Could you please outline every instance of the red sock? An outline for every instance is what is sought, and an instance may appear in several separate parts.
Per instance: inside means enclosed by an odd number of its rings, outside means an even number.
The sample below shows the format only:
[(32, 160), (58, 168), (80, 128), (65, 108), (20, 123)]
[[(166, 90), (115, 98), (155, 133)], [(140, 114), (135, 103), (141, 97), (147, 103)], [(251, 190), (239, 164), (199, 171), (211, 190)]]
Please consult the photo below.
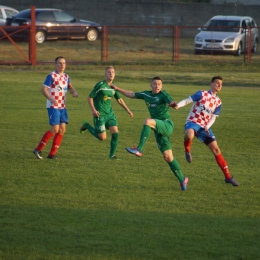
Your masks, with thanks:
[(45, 147), (48, 142), (53, 136), (52, 132), (49, 130), (43, 135), (43, 136), (41, 140), (36, 149), (36, 150), (40, 151)]
[(215, 158), (224, 175), (226, 179), (227, 177), (228, 179), (232, 177), (231, 176), (229, 172), (228, 166), (225, 160), (222, 155), (223, 154), (218, 154), (220, 155), (215, 156)]
[(186, 152), (190, 152), (191, 148), (192, 141), (186, 141), (184, 138), (184, 144), (185, 150)]
[(62, 135), (58, 133), (57, 133), (54, 137), (52, 146), (50, 151), (49, 156), (54, 156), (56, 153), (61, 143), (63, 136), (64, 135)]

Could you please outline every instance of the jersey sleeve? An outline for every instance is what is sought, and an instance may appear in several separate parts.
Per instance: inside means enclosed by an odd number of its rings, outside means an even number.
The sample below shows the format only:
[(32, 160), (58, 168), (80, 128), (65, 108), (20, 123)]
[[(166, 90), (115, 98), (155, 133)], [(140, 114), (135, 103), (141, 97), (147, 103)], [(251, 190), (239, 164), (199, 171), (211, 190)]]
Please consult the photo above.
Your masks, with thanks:
[(213, 114), (217, 116), (219, 116), (222, 106), (222, 104), (220, 104), (215, 110)]
[(95, 98), (97, 96), (98, 92), (98, 91), (103, 84), (103, 82), (100, 82), (96, 84), (91, 92), (90, 91), (89, 97), (91, 98)]
[(118, 100), (119, 98), (120, 100), (121, 96), (119, 92), (117, 91), (115, 91), (114, 98)]
[(47, 87), (51, 87), (52, 83), (52, 77), (50, 73), (46, 78), (43, 84), (43, 85)]
[(144, 99), (144, 93), (142, 92), (135, 92), (135, 98), (140, 99)]
[(202, 97), (202, 91), (200, 90), (198, 91), (194, 94), (189, 97), (193, 100), (191, 101), (197, 101), (201, 99)]
[(165, 98), (165, 102), (168, 104), (172, 102), (173, 100), (173, 98), (164, 90), (163, 89), (162, 94), (163, 94)]

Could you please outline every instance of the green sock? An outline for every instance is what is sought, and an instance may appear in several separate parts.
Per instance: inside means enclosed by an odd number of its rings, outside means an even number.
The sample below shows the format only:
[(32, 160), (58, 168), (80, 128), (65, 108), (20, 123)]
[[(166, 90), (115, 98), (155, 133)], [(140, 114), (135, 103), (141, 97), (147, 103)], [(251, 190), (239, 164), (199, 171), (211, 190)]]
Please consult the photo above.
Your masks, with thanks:
[(148, 125), (144, 125), (141, 133), (139, 144), (137, 148), (138, 148), (138, 150), (142, 152), (145, 144), (147, 140), (150, 135), (151, 131), (151, 129)]
[(95, 137), (100, 140), (98, 134), (95, 129), (96, 128), (94, 128), (88, 123), (86, 124), (85, 125), (85, 126), (90, 133)]
[(119, 133), (112, 133), (112, 136), (110, 144), (110, 156), (109, 154), (110, 159), (113, 155), (115, 155), (118, 144), (118, 139)]
[(180, 182), (183, 182), (185, 178), (185, 177), (182, 172), (180, 168), (180, 166), (177, 160), (175, 158), (172, 162), (168, 163), (171, 169), (171, 170)]

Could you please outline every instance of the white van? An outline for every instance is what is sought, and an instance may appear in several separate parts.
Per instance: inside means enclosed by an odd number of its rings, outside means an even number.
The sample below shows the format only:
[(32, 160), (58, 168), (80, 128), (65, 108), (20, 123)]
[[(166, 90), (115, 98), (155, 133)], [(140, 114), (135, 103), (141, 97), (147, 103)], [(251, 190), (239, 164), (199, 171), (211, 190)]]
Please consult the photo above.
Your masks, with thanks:
[(194, 43), (194, 48), (195, 54), (199, 54), (207, 52), (213, 52), (232, 53), (238, 56), (243, 52), (247, 50), (248, 37), (251, 35), (250, 47), (252, 52), (257, 52), (258, 46), (258, 29), (254, 19), (248, 16), (227, 16), (219, 15), (213, 17), (201, 28), (199, 28), (200, 32), (195, 36)]

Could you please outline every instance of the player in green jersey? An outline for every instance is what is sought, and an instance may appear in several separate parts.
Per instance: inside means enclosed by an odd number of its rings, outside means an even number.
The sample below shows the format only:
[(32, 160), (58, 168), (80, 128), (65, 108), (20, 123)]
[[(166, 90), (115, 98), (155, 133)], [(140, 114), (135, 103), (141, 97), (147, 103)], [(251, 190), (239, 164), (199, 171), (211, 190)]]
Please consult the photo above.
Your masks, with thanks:
[(120, 96), (119, 92), (114, 90), (109, 86), (112, 84), (115, 77), (115, 72), (114, 67), (110, 66), (105, 69), (105, 75), (106, 79), (97, 83), (94, 88), (89, 95), (88, 100), (89, 105), (91, 109), (94, 120), (94, 128), (86, 121), (84, 121), (80, 129), (80, 133), (83, 133), (83, 131), (88, 130), (93, 136), (102, 141), (107, 139), (106, 128), (110, 130), (112, 137), (111, 137), (109, 158), (114, 159), (118, 159), (115, 155), (117, 149), (118, 143), (118, 123), (111, 104), (113, 96), (117, 100), (118, 104), (122, 106), (132, 118), (133, 114), (129, 109), (123, 100)]
[(119, 88), (113, 84), (110, 86), (127, 97), (131, 98), (142, 99), (144, 100), (149, 111), (151, 117), (145, 119), (138, 146), (133, 148), (125, 148), (128, 152), (135, 155), (139, 157), (142, 156), (144, 146), (153, 129), (154, 133), (158, 147), (163, 155), (164, 159), (169, 165), (171, 170), (179, 181), (182, 190), (187, 190), (188, 178), (184, 176), (180, 168), (178, 161), (174, 158), (172, 150), (172, 146), (169, 138), (173, 131), (174, 127), (174, 123), (171, 121), (169, 111), (169, 106), (177, 105), (166, 91), (162, 90), (162, 81), (160, 77), (154, 77), (151, 82), (151, 90), (149, 91), (135, 92)]

